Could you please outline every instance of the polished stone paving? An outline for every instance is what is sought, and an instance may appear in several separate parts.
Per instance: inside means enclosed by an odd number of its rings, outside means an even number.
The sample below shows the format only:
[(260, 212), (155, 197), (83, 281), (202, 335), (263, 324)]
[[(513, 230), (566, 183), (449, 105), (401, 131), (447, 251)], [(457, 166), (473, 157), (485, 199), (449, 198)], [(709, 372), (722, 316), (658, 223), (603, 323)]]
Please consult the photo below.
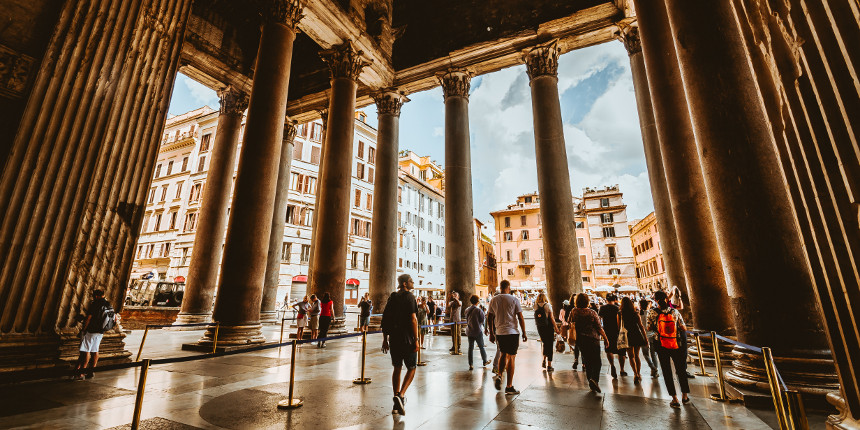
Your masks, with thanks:
[[(715, 390), (713, 379), (700, 377), (690, 380), (692, 404), (677, 410), (669, 407), (669, 398), (660, 379), (645, 378), (641, 385), (634, 385), (632, 375), (613, 380), (607, 375), (601, 376), (601, 396), (589, 392), (584, 373), (571, 370), (572, 354), (556, 355), (555, 372), (541, 370), (540, 344), (535, 333), (521, 347), (514, 384), (522, 394), (508, 397), (493, 388), (490, 368), (477, 367), (469, 372), (466, 357), (449, 355), (450, 337), (436, 336), (422, 355), (428, 366), (420, 368), (407, 394), (406, 416), (391, 416), (391, 360), (380, 352), (380, 335), (369, 335), (366, 375), (374, 380), (369, 385), (355, 385), (352, 381), (359, 376), (361, 343), (359, 337), (330, 341), (324, 350), (307, 344), (298, 349), (295, 394), (305, 402), (303, 407), (293, 410), (277, 410), (276, 403), (287, 396), (291, 352), (289, 347), (188, 362), (151, 366), (146, 385), (141, 428), (192, 429), (277, 429), (290, 428), (316, 429), (337, 428), (360, 429), (394, 428), (471, 429), (498, 429), (617, 428), (749, 429), (772, 428), (756, 414), (741, 405), (715, 403), (707, 397)], [(76, 429), (130, 427), (140, 369), (126, 369), (98, 373), (89, 381), (54, 381), (0, 386), (0, 428)], [(180, 350), (181, 344), (198, 339), (201, 331), (157, 331), (149, 332), (143, 358), (175, 357), (199, 354)], [(143, 331), (135, 331), (126, 339), (129, 350), (136, 354)], [(278, 327), (266, 327), (264, 331), (269, 339), (278, 339)], [(489, 344), (488, 353), (492, 356), (496, 346)], [(481, 359), (476, 349), (476, 362)]]

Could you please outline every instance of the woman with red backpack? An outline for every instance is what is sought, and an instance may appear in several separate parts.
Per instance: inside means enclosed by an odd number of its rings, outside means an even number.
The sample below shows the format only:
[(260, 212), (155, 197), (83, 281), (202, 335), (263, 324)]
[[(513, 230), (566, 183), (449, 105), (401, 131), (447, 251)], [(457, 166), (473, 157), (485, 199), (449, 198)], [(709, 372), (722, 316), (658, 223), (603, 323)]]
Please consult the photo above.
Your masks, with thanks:
[(681, 404), (678, 400), (673, 378), (672, 365), (674, 364), (675, 370), (681, 390), (683, 405), (690, 402), (688, 395), (690, 391), (686, 373), (686, 360), (687, 352), (682, 346), (681, 336), (685, 336), (686, 326), (680, 313), (669, 305), (668, 295), (663, 291), (658, 291), (653, 295), (658, 307), (650, 309), (647, 319), (648, 330), (654, 333), (659, 361), (663, 371), (664, 380), (668, 393), (673, 397), (670, 405), (674, 408), (680, 408)]

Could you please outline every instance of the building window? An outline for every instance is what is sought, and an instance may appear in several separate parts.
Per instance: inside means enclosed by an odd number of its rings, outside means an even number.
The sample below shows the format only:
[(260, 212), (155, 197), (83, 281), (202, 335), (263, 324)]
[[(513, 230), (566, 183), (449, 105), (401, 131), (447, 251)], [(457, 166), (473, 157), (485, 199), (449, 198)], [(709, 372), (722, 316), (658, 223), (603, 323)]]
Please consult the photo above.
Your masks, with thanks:
[(583, 222), (576, 222), (576, 226), (574, 226), (578, 229), (584, 229), (585, 227), (585, 223)]
[(369, 270), (369, 255), (368, 253), (364, 253), (363, 256), (363, 265), (362, 269), (366, 271)]
[(182, 253), (180, 266), (187, 266), (188, 264), (188, 254), (189, 248), (185, 247), (187, 248), (182, 248)]
[(527, 196), (525, 197), (524, 198), (524, 202), (527, 203), (532, 203), (532, 198), (531, 196)]
[(369, 167), (368, 168), (368, 182), (372, 184), (375, 182), (375, 172), (373, 168)]
[(168, 185), (163, 185), (162, 187), (160, 199), (160, 202), (164, 202), (166, 199), (167, 191), (168, 189)]
[(588, 270), (587, 258), (586, 255), (582, 254), (580, 254), (580, 262), (581, 270)]
[(398, 267), (403, 267), (403, 260), (404, 259), (400, 258), (398, 260)]
[(506, 232), (504, 232), (504, 241), (512, 241), (512, 232), (508, 231)]
[(585, 247), (584, 238), (577, 238), (578, 247), (580, 248), (584, 248)]
[(356, 189), (355, 191), (354, 206), (355, 207), (357, 208), (360, 207), (361, 203), (361, 190)]
[(302, 245), (301, 247), (300, 262), (303, 263), (307, 263), (309, 262), (310, 250), (310, 245)]
[(366, 208), (368, 211), (372, 210), (372, 204), (373, 196), (370, 194), (367, 195)]
[(209, 134), (204, 134), (202, 137), (201, 141), (200, 150), (201, 152), (209, 150), (212, 136), (211, 133)]
[(166, 175), (171, 175), (174, 163), (172, 160), (168, 162), (167, 166), (167, 170)]
[(184, 181), (181, 181), (176, 184), (175, 200), (176, 199), (180, 199), (184, 183)]
[(368, 158), (367, 160), (369, 164), (375, 164), (375, 148), (369, 146), (368, 149)]
[(358, 252), (353, 251), (351, 253), (350, 268), (355, 270), (358, 266)]
[(319, 165), (320, 163), (321, 151), (320, 147), (314, 146), (312, 146), (311, 153), (311, 158), (310, 162), (315, 165)]
[(506, 250), (506, 260), (508, 261), (512, 261), (512, 251), (510, 250)]
[(602, 230), (603, 234), (603, 237), (607, 238), (611, 237), (615, 237), (615, 228), (613, 227), (603, 227)]
[(155, 171), (155, 178), (157, 178), (161, 176), (161, 170), (162, 166), (161, 164), (157, 164)]
[(196, 228), (197, 216), (196, 212), (194, 212), (186, 214), (186, 218), (184, 227), (184, 231), (188, 232), (189, 231), (194, 231)]
[(321, 141), (322, 126), (321, 125), (317, 123), (313, 123), (311, 127), (311, 139), (318, 142)]
[(507, 270), (507, 275), (509, 276), (513, 276), (514, 274), (514, 269), (510, 268), (508, 269)]
[(528, 250), (521, 250), (520, 255), (520, 262), (524, 264), (528, 264), (530, 263), (529, 259), (529, 255)]
[(608, 246), (607, 248), (609, 260), (610, 263), (614, 263), (618, 261), (617, 260), (616, 250), (615, 246)]
[(529, 267), (523, 267), (524, 275), (529, 276), (531, 273), (531, 268)]
[(603, 213), (605, 214), (601, 214), (601, 222), (604, 223), (612, 223), (614, 219), (613, 214), (611, 213)]
[(616, 268), (611, 268), (609, 271), (609, 275), (620, 275), (620, 269)]
[(365, 179), (365, 165), (362, 163), (356, 163), (356, 177), (359, 179)]
[(205, 156), (201, 156), (200, 158), (199, 156), (198, 171), (196, 172), (203, 172), (205, 169), (205, 164), (206, 158)]
[(505, 227), (508, 228), (510, 227), (510, 217), (505, 217), (504, 222)]
[(193, 185), (190, 191), (189, 199), (191, 202), (195, 202), (200, 200), (202, 189), (203, 184), (201, 183), (197, 183)]
[(365, 146), (364, 142), (359, 140), (358, 145), (357, 157), (360, 159), (363, 159), (364, 157), (364, 146)]
[(600, 201), (600, 206), (603, 207), (609, 207), (609, 198), (601, 198)]
[(189, 157), (183, 157), (182, 165), (181, 168), (181, 172), (183, 172), (187, 171), (188, 167), (188, 163)]
[(288, 242), (283, 242), (282, 247), (281, 261), (284, 262), (289, 262), (290, 260), (291, 249), (292, 243)]
[(528, 240), (529, 238), (529, 234), (528, 230), (522, 230), (521, 232), (521, 236), (522, 240)]
[(521, 221), (521, 226), (526, 226), (527, 224), (526, 217), (525, 215), (521, 215), (520, 219)]
[(402, 194), (403, 190), (402, 187), (398, 187), (397, 192), (397, 199), (398, 203), (402, 203)]
[(148, 199), (148, 204), (152, 204), (154, 201), (155, 194), (156, 190), (156, 187), (152, 187), (150, 190), (149, 196)]
[(582, 279), (583, 282), (590, 282), (590, 277), (586, 276), (583, 276)]
[(160, 231), (161, 227), (162, 215), (161, 213), (157, 213), (155, 216), (155, 220), (154, 229), (153, 231)]
[(540, 248), (539, 252), (540, 258), (541, 260), (545, 259), (544, 253), (544, 249), (542, 248)]
[(169, 229), (173, 231), (176, 227), (176, 223), (178, 215), (178, 211), (173, 211), (168, 215), (170, 216), (169, 221)]
[(303, 141), (301, 140), (294, 140), (293, 157), (293, 159), (296, 160), (302, 161), (303, 149)]

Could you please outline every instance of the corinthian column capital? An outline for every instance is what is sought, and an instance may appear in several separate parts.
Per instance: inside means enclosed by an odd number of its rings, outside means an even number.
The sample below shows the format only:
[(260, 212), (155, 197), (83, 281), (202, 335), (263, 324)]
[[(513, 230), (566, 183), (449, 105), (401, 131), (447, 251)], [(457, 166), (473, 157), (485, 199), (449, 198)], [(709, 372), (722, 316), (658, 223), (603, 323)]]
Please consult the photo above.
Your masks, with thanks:
[(399, 117), (402, 105), (410, 100), (402, 93), (395, 88), (388, 88), (376, 92), (371, 95), (377, 106), (377, 111), (378, 115), (383, 115), (385, 114), (397, 116)]
[(282, 141), (285, 143), (293, 143), (294, 140), (297, 134), (297, 123), (293, 120), (287, 119), (284, 124), (283, 136)]
[(364, 51), (357, 51), (349, 40), (346, 42), (340, 45), (333, 46), (332, 49), (321, 51), (320, 55), (322, 59), (330, 68), (332, 79), (339, 78), (346, 78), (357, 81), (362, 69), (372, 63), (362, 57)]
[(266, 7), (264, 11), (264, 22), (269, 23), (277, 23), (285, 25), (296, 31), (299, 23), (303, 16), (302, 7), (299, 0), (267, 0)]
[(633, 25), (636, 23), (627, 23), (625, 24), (619, 24), (619, 31), (616, 36), (624, 45), (630, 56), (641, 52), (641, 43), (637, 25)]
[(228, 86), (218, 91), (218, 95), (220, 99), (220, 114), (225, 115), (234, 115), (241, 116), (248, 107), (249, 100), (249, 96), (243, 92), (232, 87), (232, 86)]
[(560, 52), (557, 39), (547, 43), (539, 45), (525, 51), (523, 55), (523, 58), (527, 68), (527, 73), (530, 79), (534, 79), (541, 76), (551, 76), (556, 77), (558, 69), (558, 59)]
[(471, 73), (464, 69), (449, 69), (448, 71), (436, 75), (443, 89), (444, 98), (446, 99), (450, 97), (464, 97), (468, 99), (470, 89)]

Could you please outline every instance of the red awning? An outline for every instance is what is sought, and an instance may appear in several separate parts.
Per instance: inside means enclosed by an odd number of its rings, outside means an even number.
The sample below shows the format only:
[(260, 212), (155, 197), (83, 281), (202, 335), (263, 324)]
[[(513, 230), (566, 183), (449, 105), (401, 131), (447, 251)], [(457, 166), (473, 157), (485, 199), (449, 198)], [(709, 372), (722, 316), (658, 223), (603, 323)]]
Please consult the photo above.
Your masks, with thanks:
[(186, 278), (182, 276), (178, 276), (174, 278), (174, 282), (179, 283), (184, 283), (186, 280)]
[(360, 284), (359, 280), (352, 278), (350, 280), (349, 278), (346, 282), (347, 285), (353, 285), (357, 286)]
[(307, 276), (305, 275), (297, 275), (292, 278), (292, 282), (302, 282), (306, 283), (307, 281)]

